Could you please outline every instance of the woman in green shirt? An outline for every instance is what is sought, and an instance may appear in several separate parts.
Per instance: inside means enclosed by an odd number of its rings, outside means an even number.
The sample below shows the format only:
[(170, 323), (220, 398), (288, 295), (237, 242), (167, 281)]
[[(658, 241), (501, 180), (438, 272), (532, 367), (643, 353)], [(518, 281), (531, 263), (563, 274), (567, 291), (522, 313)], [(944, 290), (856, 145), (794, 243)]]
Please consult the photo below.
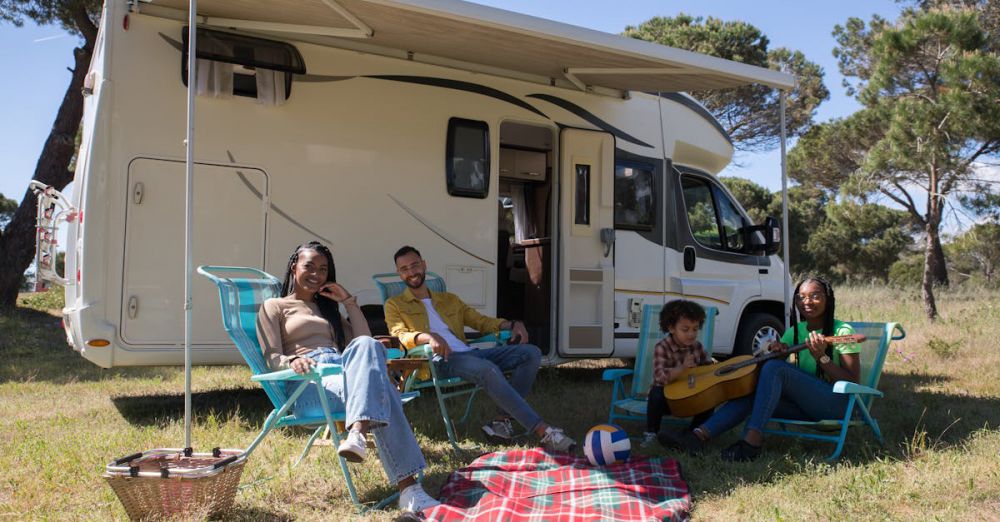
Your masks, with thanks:
[(848, 396), (832, 392), (833, 383), (842, 380), (857, 382), (860, 375), (859, 344), (835, 345), (825, 342), (825, 336), (854, 334), (851, 325), (834, 319), (835, 305), (834, 291), (829, 283), (817, 277), (807, 277), (795, 287), (791, 315), (793, 326), (786, 331), (779, 342), (773, 342), (766, 348), (770, 351), (787, 352), (790, 345), (806, 343), (809, 350), (799, 351), (793, 363), (783, 360), (771, 360), (762, 365), (754, 394), (730, 401), (720, 407), (710, 419), (692, 431), (661, 437), (661, 441), (693, 453), (701, 451), (707, 441), (727, 431), (747, 419), (743, 438), (722, 451), (722, 459), (730, 461), (752, 461), (760, 454), (763, 441), (762, 429), (771, 417), (817, 421), (842, 417), (848, 400)]

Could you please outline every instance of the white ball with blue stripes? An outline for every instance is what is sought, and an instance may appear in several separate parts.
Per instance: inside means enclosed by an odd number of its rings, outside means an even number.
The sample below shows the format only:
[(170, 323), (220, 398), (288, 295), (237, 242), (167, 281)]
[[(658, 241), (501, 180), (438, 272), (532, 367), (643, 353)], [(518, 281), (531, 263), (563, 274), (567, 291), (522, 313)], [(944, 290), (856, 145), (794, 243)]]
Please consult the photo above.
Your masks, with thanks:
[(631, 444), (627, 432), (619, 426), (614, 424), (600, 424), (590, 429), (587, 433), (584, 440), (584, 452), (589, 462), (594, 466), (605, 466), (625, 461), (630, 457)]

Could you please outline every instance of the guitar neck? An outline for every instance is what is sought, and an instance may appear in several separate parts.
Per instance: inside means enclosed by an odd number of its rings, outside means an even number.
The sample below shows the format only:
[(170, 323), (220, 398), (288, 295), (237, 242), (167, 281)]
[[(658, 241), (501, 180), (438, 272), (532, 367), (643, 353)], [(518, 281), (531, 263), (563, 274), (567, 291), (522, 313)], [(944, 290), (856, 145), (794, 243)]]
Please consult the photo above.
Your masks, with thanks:
[[(782, 358), (790, 354), (796, 353), (808, 347), (808, 343), (801, 343), (790, 347), (787, 351), (781, 352), (772, 352), (764, 354), (759, 354), (748, 360), (728, 366), (727, 370), (730, 372), (748, 366), (758, 364), (774, 359)], [(864, 341), (865, 336), (858, 334), (850, 334), (848, 335), (824, 337), (829, 344), (843, 344), (856, 343)]]

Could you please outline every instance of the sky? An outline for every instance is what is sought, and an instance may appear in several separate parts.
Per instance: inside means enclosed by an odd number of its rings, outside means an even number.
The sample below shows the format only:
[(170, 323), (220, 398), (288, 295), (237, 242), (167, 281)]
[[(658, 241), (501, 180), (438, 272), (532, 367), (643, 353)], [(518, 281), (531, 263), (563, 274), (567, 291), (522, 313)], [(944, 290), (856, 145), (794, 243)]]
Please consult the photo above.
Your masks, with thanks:
[[(785, 47), (802, 51), (808, 59), (820, 65), (825, 73), (825, 83), (832, 96), (818, 108), (815, 122), (848, 115), (859, 107), (857, 102), (845, 93), (832, 51), (835, 43), (831, 33), (836, 24), (842, 24), (851, 16), (868, 19), (875, 13), (894, 20), (901, 9), (894, 0), (843, 0), (835, 2), (816, 1), (748, 0), (619, 0), (615, 3), (590, 0), (477, 0), (482, 4), (611, 33), (619, 33), (628, 25), (636, 25), (654, 16), (675, 16), (680, 13), (731, 20), (743, 20), (759, 28), (769, 38), (771, 47)], [(37, 27), (29, 21), (21, 29), (4, 22), (0, 27), (0, 70), (13, 72), (0, 86), (4, 117), (0, 121), (0, 192), (9, 198), (20, 200), (33, 174), (34, 168), (70, 78), (68, 69), (72, 64), (72, 49), (79, 41), (56, 26)], [(779, 152), (775, 151), (759, 154), (742, 154), (737, 157), (738, 167), (731, 167), (723, 174), (745, 177), (776, 191), (781, 185)]]

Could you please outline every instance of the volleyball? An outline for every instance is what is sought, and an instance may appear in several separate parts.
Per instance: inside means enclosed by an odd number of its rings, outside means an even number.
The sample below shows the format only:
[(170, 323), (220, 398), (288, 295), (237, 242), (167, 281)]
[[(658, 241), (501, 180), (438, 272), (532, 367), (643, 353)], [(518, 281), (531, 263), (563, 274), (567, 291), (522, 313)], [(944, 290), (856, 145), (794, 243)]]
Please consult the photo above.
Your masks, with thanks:
[(592, 466), (606, 466), (627, 460), (630, 454), (631, 444), (627, 432), (619, 426), (612, 424), (600, 424), (590, 429), (587, 433), (584, 440), (584, 453)]

